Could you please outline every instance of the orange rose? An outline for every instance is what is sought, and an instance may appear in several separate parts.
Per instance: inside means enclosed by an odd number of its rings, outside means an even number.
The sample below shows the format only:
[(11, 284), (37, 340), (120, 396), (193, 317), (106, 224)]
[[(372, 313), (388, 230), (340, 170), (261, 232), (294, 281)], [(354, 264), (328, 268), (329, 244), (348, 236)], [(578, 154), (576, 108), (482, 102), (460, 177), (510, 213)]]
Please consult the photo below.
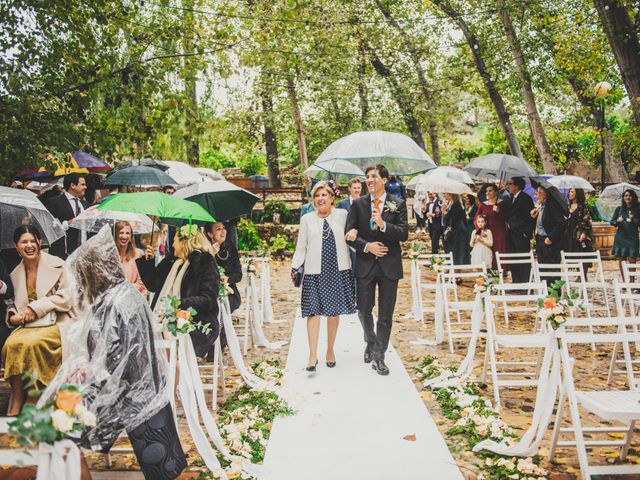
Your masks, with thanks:
[(551, 296), (544, 299), (543, 304), (544, 308), (549, 309), (555, 308), (556, 306), (556, 298), (553, 296)]
[(176, 315), (177, 318), (181, 318), (185, 320), (189, 320), (190, 318), (190, 314), (188, 311), (181, 309), (179, 310), (177, 310)]
[(441, 257), (436, 257), (435, 259), (435, 263), (438, 264), (440, 264), (442, 261)]
[(68, 413), (73, 413), (77, 405), (81, 402), (82, 398), (81, 394), (79, 392), (72, 390), (58, 390), (56, 393), (56, 407)]
[(478, 277), (477, 279), (476, 277), (475, 284), (477, 286), (483, 286), (485, 282), (485, 281), (484, 277)]

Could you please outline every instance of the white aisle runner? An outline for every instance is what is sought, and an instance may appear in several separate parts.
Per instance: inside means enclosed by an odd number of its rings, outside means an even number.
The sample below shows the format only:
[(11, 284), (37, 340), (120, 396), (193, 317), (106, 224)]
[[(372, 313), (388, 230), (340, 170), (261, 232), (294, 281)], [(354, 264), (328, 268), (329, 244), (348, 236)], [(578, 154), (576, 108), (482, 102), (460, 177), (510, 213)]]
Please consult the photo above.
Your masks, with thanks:
[[(412, 480), (462, 480), (463, 476), (457, 467), (444, 441), (395, 350), (391, 347), (386, 355), (386, 362), (392, 373), (385, 377), (379, 375), (363, 362), (363, 333), (357, 315), (341, 319), (336, 348), (337, 365), (332, 370), (325, 365), (326, 337), (326, 320), (322, 319), (318, 368), (314, 374), (304, 371), (308, 357), (308, 347), (305, 318), (295, 321), (282, 393), (297, 412), (295, 416), (275, 419), (264, 462), (267, 480), (391, 480), (397, 478)], [(416, 441), (403, 438), (408, 436)]]

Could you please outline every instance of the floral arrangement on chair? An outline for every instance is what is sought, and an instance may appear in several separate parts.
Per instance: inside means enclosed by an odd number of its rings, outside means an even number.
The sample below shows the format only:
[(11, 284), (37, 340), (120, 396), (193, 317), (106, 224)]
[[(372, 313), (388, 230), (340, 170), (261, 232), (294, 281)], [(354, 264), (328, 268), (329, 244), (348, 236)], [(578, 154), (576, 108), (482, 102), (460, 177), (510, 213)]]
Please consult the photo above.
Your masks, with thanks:
[(174, 336), (178, 336), (178, 334), (186, 334), (197, 329), (201, 330), (205, 333), (209, 333), (211, 329), (210, 325), (194, 321), (193, 317), (197, 315), (196, 310), (190, 307), (186, 309), (180, 309), (181, 302), (180, 299), (172, 295), (168, 295), (160, 299), (162, 306), (162, 318), (165, 325), (165, 330), (169, 332)]
[(497, 272), (493, 270), (488, 270), (488, 272), (480, 275), (476, 277), (474, 285), (474, 293), (483, 293), (488, 291), (491, 293), (495, 292), (493, 286), (499, 282), (499, 277)]
[(538, 299), (538, 317), (543, 321), (548, 323), (554, 331), (565, 323), (570, 315), (573, 308), (577, 308), (581, 311), (585, 311), (584, 305), (577, 301), (580, 293), (576, 290), (572, 290), (562, 291), (566, 282), (562, 280), (558, 280), (553, 283), (549, 289), (549, 294), (547, 297)]
[(426, 264), (427, 268), (436, 272), (439, 270), (442, 265), (444, 261), (443, 257), (440, 256), (436, 254), (433, 255), (427, 259), (428, 263)]
[(218, 267), (219, 272), (220, 276), (220, 285), (218, 295), (219, 299), (226, 298), (230, 294), (234, 293), (233, 289), (229, 286), (229, 280), (223, 267)]
[(408, 255), (410, 259), (414, 261), (417, 260), (424, 250), (424, 246), (421, 244), (415, 242), (411, 242), (410, 244), (410, 248), (408, 252)]
[(253, 259), (249, 259), (248, 263), (246, 268), (247, 274), (251, 274), (258, 278), (260, 275), (257, 266), (254, 261)]
[[(82, 401), (83, 395), (78, 385), (65, 384), (56, 392), (54, 400), (39, 408), (34, 405), (25, 405), (20, 415), (14, 420), (8, 423), (9, 433), (16, 436), (18, 443), (22, 446), (33, 446), (39, 442), (51, 444), (72, 437), (79, 437), (79, 433), (87, 427), (96, 426), (96, 416), (88, 410)], [(35, 384), (35, 378), (32, 378), (32, 385)]]

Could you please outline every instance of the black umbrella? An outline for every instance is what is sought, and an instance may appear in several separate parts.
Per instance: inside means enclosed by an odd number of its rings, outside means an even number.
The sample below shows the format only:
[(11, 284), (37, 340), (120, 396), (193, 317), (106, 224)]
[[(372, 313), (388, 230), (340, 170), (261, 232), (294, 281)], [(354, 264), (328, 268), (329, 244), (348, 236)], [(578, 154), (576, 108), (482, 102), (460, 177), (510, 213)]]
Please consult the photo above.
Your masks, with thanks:
[(476, 158), (462, 169), (476, 178), (487, 179), (503, 180), (514, 177), (522, 177), (526, 179), (538, 176), (538, 172), (534, 168), (521, 158), (515, 156), (504, 154), (490, 154)]
[(558, 188), (553, 185), (547, 180), (543, 179), (539, 177), (532, 177), (530, 180), (532, 186), (535, 188), (541, 187), (547, 192), (548, 200), (556, 204), (562, 211), (565, 216), (569, 215), (568, 214), (568, 206), (564, 196), (559, 190)]
[(164, 171), (168, 170), (169, 166), (159, 161), (149, 158), (144, 158), (140, 159), (137, 159), (115, 165), (112, 171), (114, 173), (117, 171), (135, 166), (142, 166), (154, 168)]
[(133, 167), (123, 168), (108, 176), (105, 186), (109, 187), (118, 186), (156, 186), (175, 185), (177, 182), (171, 177), (159, 169), (145, 166), (131, 166)]

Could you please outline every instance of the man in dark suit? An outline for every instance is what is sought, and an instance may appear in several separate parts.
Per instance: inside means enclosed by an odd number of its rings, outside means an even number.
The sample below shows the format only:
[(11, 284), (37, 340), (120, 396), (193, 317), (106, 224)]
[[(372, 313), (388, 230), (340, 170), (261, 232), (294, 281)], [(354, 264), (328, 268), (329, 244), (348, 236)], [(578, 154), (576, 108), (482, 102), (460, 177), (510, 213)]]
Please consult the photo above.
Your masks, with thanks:
[(50, 199), (45, 205), (51, 214), (61, 222), (66, 231), (66, 236), (53, 243), (50, 248), (49, 253), (65, 260), (86, 238), (86, 232), (73, 228), (68, 228), (68, 222), (77, 216), (90, 206), (84, 199), (84, 195), (87, 187), (85, 175), (77, 173), (72, 173), (65, 176), (63, 183), (64, 193), (55, 197)]
[(0, 257), (0, 350), (2, 349), (11, 331), (4, 321), (6, 316), (6, 301), (11, 301), (14, 296), (11, 280), (4, 263)]
[(337, 207), (348, 211), (350, 210), (351, 206), (356, 199), (360, 197), (362, 190), (362, 184), (360, 178), (354, 178), (349, 181), (348, 186), (348, 191), (349, 193), (347, 197), (343, 199), (338, 202)]
[[(524, 179), (520, 177), (514, 177), (509, 180), (507, 187), (511, 196), (508, 202), (509, 206), (509, 214), (507, 222), (507, 231), (508, 251), (511, 253), (525, 253), (531, 251), (531, 240), (535, 226), (535, 222), (531, 216), (531, 212), (534, 207), (533, 201), (530, 196), (523, 192), (526, 184)], [(525, 283), (529, 282), (531, 268), (531, 264), (518, 264), (510, 267), (513, 283)]]
[[(356, 294), (358, 314), (363, 327), (366, 346), (364, 357), (365, 364), (373, 361), (372, 367), (381, 375), (386, 375), (390, 372), (384, 361), (385, 353), (388, 348), (397, 293), (398, 281), (403, 277), (402, 256), (400, 243), (408, 239), (408, 229), (406, 204), (402, 199), (386, 194), (385, 185), (389, 178), (388, 170), (382, 165), (366, 168), (366, 182), (369, 194), (354, 201), (348, 215), (345, 231), (357, 230), (357, 237), (349, 242), (356, 250)], [(378, 317), (375, 332), (372, 312), (374, 307), (376, 285), (378, 289)]]
[(435, 193), (429, 191), (428, 195), (429, 201), (427, 205), (427, 213), (426, 211), (428, 229), (431, 241), (431, 249), (433, 255), (439, 253), (439, 248), (440, 240), (443, 234), (442, 202), (438, 198)]
[(538, 187), (536, 193), (537, 198), (540, 206), (534, 209), (531, 215), (536, 217), (536, 252), (538, 262), (544, 264), (557, 264), (561, 262), (561, 255), (562, 243), (565, 236), (566, 219), (560, 206), (548, 201), (548, 195), (546, 190), (542, 187)]

